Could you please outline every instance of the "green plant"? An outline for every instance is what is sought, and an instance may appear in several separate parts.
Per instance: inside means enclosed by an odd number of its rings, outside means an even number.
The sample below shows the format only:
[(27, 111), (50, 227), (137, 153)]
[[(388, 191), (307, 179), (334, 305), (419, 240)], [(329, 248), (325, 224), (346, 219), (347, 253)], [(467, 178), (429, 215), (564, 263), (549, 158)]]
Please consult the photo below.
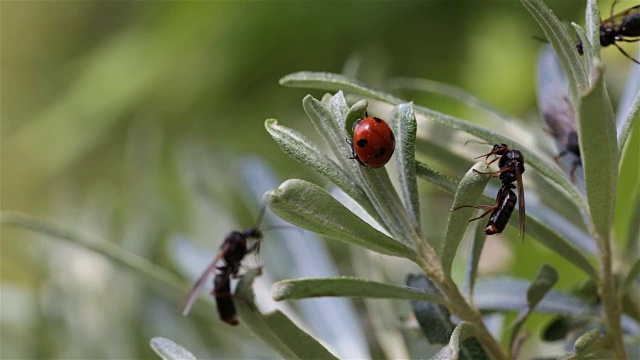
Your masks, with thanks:
[[(602, 350), (612, 351), (617, 358), (625, 358), (623, 331), (626, 322), (636, 342), (640, 310), (637, 302), (639, 265), (637, 250), (638, 196), (628, 197), (634, 212), (615, 214), (631, 226), (624, 256), (617, 255), (613, 219), (618, 194), (628, 192), (629, 185), (620, 191), (620, 173), (625, 171), (623, 155), (634, 152), (628, 145), (640, 104), (639, 94), (623, 112), (622, 130), (616, 135), (613, 110), (604, 83), (604, 71), (599, 59), (597, 32), (599, 17), (593, 0), (588, 3), (587, 32), (574, 25), (585, 46), (585, 64), (577, 57), (573, 40), (541, 1), (523, 0), (525, 7), (534, 15), (554, 48), (568, 78), (572, 107), (577, 115), (583, 157), (585, 190), (575, 184), (536, 144), (519, 142), (517, 135), (527, 132), (520, 126), (511, 126), (515, 133), (504, 137), (482, 126), (414, 104), (339, 74), (302, 72), (283, 77), (282, 85), (320, 89), (335, 92), (319, 100), (307, 95), (303, 100), (304, 108), (332, 154), (328, 154), (299, 133), (271, 119), (266, 122), (267, 130), (286, 153), (318, 172), (349, 196), (357, 205), (341, 203), (322, 187), (303, 180), (289, 180), (264, 196), (272, 211), (293, 224), (342, 242), (418, 264), (423, 273), (408, 275), (405, 286), (353, 277), (312, 278), (282, 281), (273, 286), (273, 299), (292, 300), (326, 296), (371, 299), (409, 300), (427, 340), (443, 346), (437, 358), (505, 358), (517, 356), (526, 336), (522, 327), (534, 312), (558, 316), (549, 329), (583, 330), (594, 324), (603, 326), (574, 339), (574, 351), (567, 351), (569, 357), (580, 358)], [(527, 186), (527, 198), (560, 198), (558, 209), (543, 202), (528, 202), (527, 242), (536, 241), (573, 266), (587, 280), (582, 292), (595, 298), (596, 302), (552, 288), (564, 275), (541, 261), (538, 273), (531, 281), (514, 277), (478, 278), (478, 262), (485, 240), (483, 232), (474, 226), (464, 282), (456, 281), (454, 265), (472, 210), (450, 212), (443, 238), (422, 228), (422, 220), (431, 214), (421, 210), (418, 181), (424, 181), (455, 197), (450, 208), (463, 204), (492, 203), (493, 199), (482, 194), (490, 178), (472, 172), (486, 168), (482, 161), (469, 167), (471, 154), (460, 155), (460, 148), (446, 148), (453, 141), (430, 138), (418, 133), (419, 124), (436, 124), (442, 129), (469, 134), (494, 144), (504, 142), (524, 153), (528, 171), (542, 178), (534, 180), (537, 188)], [(252, 282), (258, 272), (246, 272), (234, 297), (243, 323), (284, 358), (335, 358), (331, 352), (280, 312), (262, 314), (254, 304)], [(395, 166), (397, 178), (390, 176), (386, 169), (366, 170), (348, 158), (350, 150), (345, 140), (354, 121), (363, 115), (370, 103), (395, 105), (389, 119), (399, 140)], [(98, 253), (170, 289), (175, 303), (189, 288), (178, 276), (109, 242), (93, 241), (76, 231), (13, 213), (2, 213), (2, 223), (16, 225), (67, 240)], [(189, 352), (167, 339), (153, 338), (150, 345), (163, 359), (193, 357)], [(502, 343), (484, 317), (490, 313), (517, 313)], [(562, 228), (566, 214), (577, 211), (586, 231)], [(504, 115), (480, 103), (502, 125), (507, 123)], [(460, 90), (452, 92), (468, 104), (475, 100)], [(345, 94), (367, 98), (349, 106)], [(563, 222), (550, 222), (540, 216), (547, 213), (557, 215)], [(211, 309), (193, 311), (214, 322)], [(435, 86), (435, 91), (451, 94), (451, 87)], [(467, 173), (460, 181), (443, 173), (463, 173)], [(442, 172), (432, 161), (450, 165)], [(447, 212), (440, 207), (429, 211)], [(365, 212), (372, 220), (362, 220)], [(566, 330), (558, 337), (566, 338)]]
[[(572, 316), (586, 316), (588, 306), (574, 298), (557, 299), (558, 293), (550, 292), (559, 275), (551, 266), (543, 265), (534, 281), (514, 286), (527, 294), (526, 301), (509, 309), (522, 311), (513, 325), (507, 351), (498, 343), (482, 321), (482, 306), (470, 304), (471, 292), (465, 296), (451, 278), (451, 267), (472, 210), (451, 212), (441, 249), (436, 249), (435, 242), (421, 229), (417, 178), (422, 178), (455, 195), (453, 206), (477, 203), (488, 179), (471, 170), (484, 170), (484, 163), (477, 163), (459, 182), (448, 178), (426, 164), (416, 161), (416, 135), (416, 113), (435, 123), (476, 136), (490, 143), (506, 143), (522, 151), (528, 165), (559, 189), (579, 211), (590, 238), (596, 243), (597, 268), (592, 265), (590, 254), (579, 249), (559, 230), (533, 216), (527, 216), (527, 235), (575, 265), (596, 285), (598, 297), (602, 303), (603, 334), (589, 332), (576, 341), (573, 357), (580, 357), (597, 350), (610, 349), (616, 358), (626, 358), (621, 323), (623, 316), (621, 301), (638, 275), (639, 260), (635, 258), (626, 265), (624, 285), (617, 287), (613, 270), (615, 240), (612, 230), (620, 160), (633, 123), (637, 118), (639, 94), (629, 109), (621, 132), (616, 139), (615, 119), (604, 81), (604, 68), (599, 59), (598, 38), (599, 16), (594, 1), (589, 2), (587, 13), (587, 37), (579, 26), (574, 26), (587, 46), (585, 67), (577, 55), (574, 42), (557, 19), (541, 1), (521, 1), (538, 22), (558, 55), (562, 67), (567, 74), (572, 106), (575, 111), (584, 168), (585, 194), (551, 161), (515, 141), (473, 124), (405, 101), (342, 75), (305, 72), (288, 75), (281, 80), (282, 85), (339, 91), (334, 95), (325, 97), (320, 101), (308, 95), (303, 101), (304, 109), (336, 160), (332, 160), (302, 135), (271, 120), (266, 121), (267, 130), (286, 153), (322, 174), (358, 203), (387, 233), (380, 232), (359, 218), (322, 188), (302, 180), (287, 180), (278, 189), (265, 194), (265, 201), (273, 212), (286, 221), (316, 233), (387, 255), (402, 257), (414, 262), (423, 270), (424, 276), (408, 279), (408, 287), (423, 290), (427, 301), (439, 304), (424, 312), (414, 302), (414, 310), (421, 324), (433, 324), (444, 318), (449, 323), (439, 330), (423, 327), (427, 336), (442, 336), (450, 343), (435, 357), (456, 358), (458, 350), (471, 347), (462, 340), (473, 337), (481, 344), (487, 356), (494, 358), (517, 357), (520, 341), (519, 331), (524, 320), (539, 304), (543, 311), (562, 313), (559, 306), (554, 310), (549, 309), (555, 301), (573, 308)], [(345, 155), (350, 153), (349, 145), (345, 142), (354, 121), (364, 115), (368, 103), (362, 99), (349, 108), (342, 91), (395, 105), (390, 119), (399, 143), (395, 162), (401, 196), (397, 194), (385, 169), (373, 170), (364, 169)], [(325, 296), (415, 298), (404, 289), (394, 295), (382, 294), (388, 286), (381, 286), (379, 295), (363, 284), (361, 293), (358, 279), (306, 279), (282, 282), (274, 286), (274, 298), (281, 300)], [(477, 251), (484, 239), (477, 235), (478, 244), (468, 266), (468, 288), (473, 291), (477, 262)], [(449, 311), (463, 321), (454, 328), (449, 319)], [(497, 281), (494, 290), (510, 288)], [(444, 162), (454, 153), (442, 154)], [(626, 309), (629, 314), (638, 313), (636, 309)]]

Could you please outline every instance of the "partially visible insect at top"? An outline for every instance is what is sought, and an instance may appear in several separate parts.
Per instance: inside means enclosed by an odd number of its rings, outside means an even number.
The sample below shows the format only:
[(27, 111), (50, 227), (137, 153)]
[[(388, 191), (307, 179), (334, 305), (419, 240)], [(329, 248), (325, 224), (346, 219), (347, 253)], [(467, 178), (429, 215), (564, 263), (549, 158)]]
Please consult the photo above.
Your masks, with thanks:
[[(635, 42), (640, 41), (640, 5), (637, 5), (614, 15), (614, 8), (617, 1), (614, 1), (611, 6), (610, 17), (601, 21), (599, 33), (600, 46), (605, 47), (613, 44), (622, 54), (634, 62), (640, 64), (638, 60), (633, 58), (618, 45), (617, 42)], [(577, 41), (576, 48), (580, 55), (583, 55), (583, 45), (581, 41)]]
[(565, 148), (553, 158), (557, 161), (562, 157), (569, 154), (573, 154), (575, 158), (571, 166), (570, 175), (573, 182), (575, 182), (575, 174), (577, 167), (582, 164), (581, 157), (577, 126), (575, 120), (575, 116), (568, 97), (562, 99), (564, 106), (563, 111), (543, 111), (543, 117), (548, 126), (552, 136), (556, 138)]
[(557, 163), (561, 157), (572, 154), (569, 158), (571, 162), (569, 171), (572, 182), (576, 183), (576, 169), (582, 164), (581, 155), (576, 117), (570, 97), (568, 81), (555, 52), (551, 46), (545, 46), (538, 59), (536, 81), (537, 79), (537, 95), (540, 112), (547, 126), (545, 131), (554, 138), (560, 151), (554, 158)]

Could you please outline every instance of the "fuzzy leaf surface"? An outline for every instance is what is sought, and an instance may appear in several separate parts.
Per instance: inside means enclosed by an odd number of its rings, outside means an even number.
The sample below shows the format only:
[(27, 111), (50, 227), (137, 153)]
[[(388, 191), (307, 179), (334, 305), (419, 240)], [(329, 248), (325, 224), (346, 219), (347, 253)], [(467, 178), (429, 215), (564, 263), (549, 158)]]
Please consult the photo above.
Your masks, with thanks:
[(416, 255), (414, 250), (387, 236), (375, 229), (355, 215), (323, 189), (316, 185), (303, 180), (291, 179), (281, 184), (279, 188), (265, 193), (264, 200), (272, 212), (282, 219), (301, 228), (347, 243), (356, 245), (383, 254), (402, 257), (414, 260)]
[(163, 337), (153, 337), (150, 341), (150, 346), (157, 355), (164, 360), (196, 360), (195, 356), (185, 348), (171, 340)]
[(427, 301), (437, 303), (443, 303), (446, 301), (440, 296), (431, 294), (415, 288), (409, 287), (402, 287), (358, 278), (348, 277), (334, 277), (329, 278), (285, 280), (275, 283), (272, 288), (272, 297), (277, 301), (331, 296), (355, 298), (388, 299), (399, 299)]
[(417, 125), (416, 119), (412, 107), (412, 103), (397, 105), (391, 114), (391, 121), (395, 134), (397, 148), (396, 152), (395, 161), (398, 175), (398, 179), (402, 193), (404, 204), (417, 232), (421, 234), (420, 225), (420, 207), (416, 173), (415, 149)]
[(469, 225), (469, 221), (474, 213), (474, 209), (469, 207), (459, 208), (462, 206), (474, 206), (478, 204), (478, 200), (482, 194), (484, 189), (490, 178), (490, 176), (480, 174), (477, 172), (487, 172), (488, 169), (484, 162), (478, 162), (467, 172), (460, 182), (457, 190), (455, 194), (454, 199), (447, 223), (443, 245), (440, 255), (445, 274), (450, 275), (453, 261), (461, 240)]

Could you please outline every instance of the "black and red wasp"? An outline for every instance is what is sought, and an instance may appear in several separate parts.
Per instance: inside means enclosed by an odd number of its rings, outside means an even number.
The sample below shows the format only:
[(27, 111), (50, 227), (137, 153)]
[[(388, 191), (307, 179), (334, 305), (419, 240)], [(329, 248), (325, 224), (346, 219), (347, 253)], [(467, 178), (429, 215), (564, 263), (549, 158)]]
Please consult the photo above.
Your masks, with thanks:
[[(610, 17), (601, 21), (599, 33), (600, 46), (605, 47), (613, 44), (622, 54), (634, 62), (640, 65), (640, 62), (632, 57), (619, 46), (616, 42), (635, 42), (640, 41), (640, 5), (635, 6), (614, 15), (614, 8), (617, 1), (614, 1), (611, 6)], [(583, 56), (583, 46), (581, 40), (576, 43), (577, 51)]]
[[(227, 235), (224, 241), (220, 247), (217, 255), (196, 281), (192, 289), (188, 294), (181, 307), (181, 312), (183, 316), (187, 315), (205, 284), (211, 274), (217, 272), (214, 278), (214, 287), (211, 293), (215, 298), (220, 319), (225, 322), (231, 325), (236, 325), (239, 323), (236, 315), (236, 311), (232, 296), (230, 283), (232, 278), (237, 278), (242, 261), (246, 255), (259, 250), (260, 243), (263, 237), (262, 231), (258, 229), (261, 220), (264, 212), (264, 207), (259, 216), (256, 226), (247, 228), (243, 231), (233, 231)], [(249, 247), (247, 243), (250, 238), (256, 241)], [(224, 260), (224, 266), (218, 266), (219, 260)]]
[[(522, 174), (525, 170), (524, 163), (524, 157), (519, 150), (510, 149), (506, 144), (495, 144), (489, 153), (476, 157), (476, 159), (484, 157), (488, 165), (498, 161), (499, 170), (494, 172), (476, 172), (480, 174), (484, 174), (497, 175), (501, 181), (501, 186), (496, 196), (496, 203), (493, 205), (463, 205), (452, 210), (455, 210), (465, 207), (470, 207), (480, 209), (486, 209), (487, 211), (478, 217), (471, 219), (470, 221), (478, 220), (491, 213), (487, 224), (484, 231), (486, 235), (492, 235), (500, 233), (504, 230), (514, 210), (519, 197), (519, 213), (520, 237), (521, 243), (524, 239), (525, 229), (525, 209), (524, 188), (522, 182)], [(512, 183), (516, 182), (518, 191), (518, 195), (515, 194), (512, 189), (516, 188)], [(488, 160), (491, 155), (498, 156), (489, 162)]]

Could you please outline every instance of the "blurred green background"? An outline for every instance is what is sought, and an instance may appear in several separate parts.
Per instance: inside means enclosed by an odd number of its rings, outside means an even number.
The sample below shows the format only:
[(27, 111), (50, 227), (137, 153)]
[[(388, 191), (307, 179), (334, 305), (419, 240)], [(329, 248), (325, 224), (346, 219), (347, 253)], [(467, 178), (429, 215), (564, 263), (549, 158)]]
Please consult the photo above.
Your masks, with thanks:
[[(534, 70), (540, 43), (530, 37), (543, 35), (526, 10), (516, 1), (392, 1), (304, 2), (285, 1), (191, 2), (49, 2), (1, 1), (1, 92), (2, 210), (15, 210), (44, 217), (115, 243), (170, 270), (166, 243), (172, 234), (183, 233), (213, 249), (229, 229), (253, 223), (257, 208), (246, 204), (237, 166), (246, 155), (257, 155), (273, 167), (281, 179), (297, 177), (323, 183), (317, 176), (282, 153), (264, 130), (263, 121), (270, 116), (314, 138), (300, 103), (307, 90), (279, 87), (278, 78), (299, 70), (345, 72), (379, 88), (388, 88), (388, 79), (398, 76), (420, 77), (457, 85), (504, 111), (542, 126), (536, 108)], [(3, 226), (1, 249), (2, 320), (1, 358), (137, 358), (153, 356), (147, 344), (150, 337), (176, 325), (175, 299), (143, 283), (139, 278), (96, 255), (67, 244)], [(612, 48), (602, 52), (609, 71), (612, 98), (617, 101), (631, 63)], [(408, 99), (473, 121), (466, 107), (430, 94), (404, 93)], [(583, 23), (583, 1), (548, 1), (558, 18)], [(205, 219), (193, 200), (203, 192), (193, 187), (193, 175), (205, 184), (215, 219)], [(231, 345), (209, 343), (208, 324), (201, 323), (179, 338), (201, 336), (211, 349), (220, 346), (223, 356)], [(534, 275), (539, 263), (524, 264), (518, 272)], [(636, 4), (623, 0), (617, 7), (623, 9)], [(608, 14), (609, 2), (600, 4), (604, 14)]]

